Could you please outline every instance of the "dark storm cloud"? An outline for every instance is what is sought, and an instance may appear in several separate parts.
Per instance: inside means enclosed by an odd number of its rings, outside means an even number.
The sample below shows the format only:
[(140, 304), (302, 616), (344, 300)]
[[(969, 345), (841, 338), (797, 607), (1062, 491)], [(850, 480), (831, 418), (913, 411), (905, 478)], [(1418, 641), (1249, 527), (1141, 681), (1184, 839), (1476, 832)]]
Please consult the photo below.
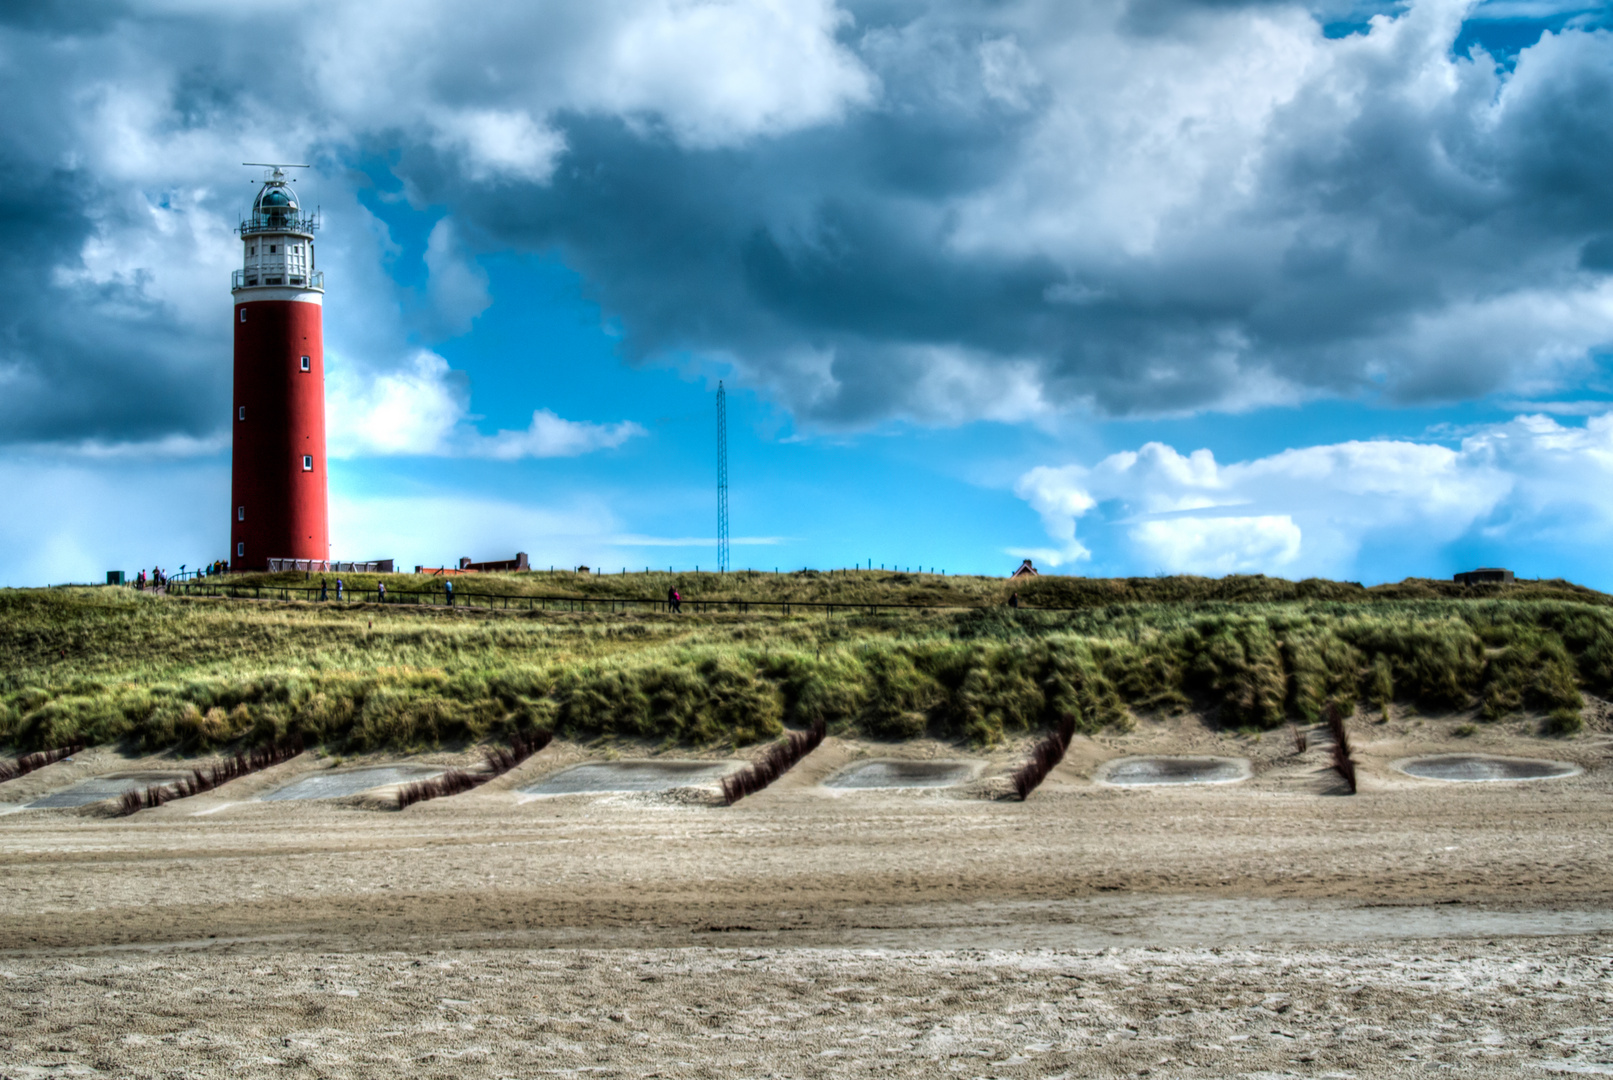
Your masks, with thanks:
[(67, 0), (10, 0), (0, 11), (0, 26), (8, 26), (37, 31), (41, 30), (56, 34), (72, 34), (103, 31), (131, 12), (129, 6), (122, 3), (112, 2), (88, 4)]
[(53, 274), (92, 236), (91, 215), (114, 202), (85, 174), (7, 161), (0, 166), (0, 278), (7, 302), (0, 316), (0, 440), (28, 442), (66, 438), (111, 441), (152, 438), (174, 433), (199, 435), (217, 425), (201, 414), (210, 404), (227, 410), (227, 387), (205, 370), (207, 357), (228, 341), (226, 332), (198, 339), (194, 328), (177, 323), (163, 305), (144, 294), (144, 276), (136, 273), (122, 280), (76, 281)]
[(929, 202), (962, 194), (1001, 175), (1019, 120), (985, 110), (977, 117), (928, 118), (923, 125), (902, 125), (884, 112), (854, 118), (832, 133), (810, 132), (739, 151), (690, 152), (665, 139), (641, 137), (618, 121), (571, 118), (565, 124), (568, 155), (547, 185), (482, 187), (465, 183), (451, 161), (430, 153), (405, 157), (399, 168), (428, 202), (446, 203), (482, 233), (483, 243), (557, 249), (582, 273), (607, 311), (623, 316), (628, 354), (639, 361), (679, 347), (728, 353), (800, 409), (813, 390), (798, 379), (784, 355), (803, 349), (836, 349), (833, 377), (842, 385), (824, 411), (848, 421), (876, 420), (887, 414), (909, 372), (898, 351), (916, 343), (940, 342), (998, 352), (1037, 347), (1044, 332), (1041, 295), (1062, 276), (1046, 258), (951, 257), (945, 251), (946, 221)]
[[(33, 4), (5, 32), (7, 97), (22, 106), (0, 139), (0, 244), (27, 257), (0, 263), (13, 302), (0, 317), (0, 439), (114, 439), (211, 430), (227, 386), (228, 328), (184, 301), (170, 261), (233, 259), (231, 248), (180, 237), (186, 213), (227, 226), (242, 195), (232, 163), (256, 146), (321, 156), (337, 184), (352, 161), (388, 160), (418, 207), (454, 218), (456, 242), (477, 250), (554, 250), (581, 273), (637, 363), (693, 351), (725, 361), (809, 424), (850, 427), (903, 416), (934, 424), (1080, 411), (1118, 414), (1243, 407), (1327, 393), (1441, 401), (1566, 378), (1612, 341), (1613, 35), (1567, 21), (1505, 65), (1453, 53), (1466, 9), (1447, 0), (1395, 5), (1168, 0), (980, 5), (865, 3), (842, 18), (818, 0), (765, 9), (618, 0), (592, 8), (491, 7), (469, 20), (426, 4), (397, 19), (338, 3), (271, 26), (246, 13), (73, 21), (72, 7)], [(156, 180), (132, 179), (105, 143), (123, 139), (151, 157), (190, 156)], [(277, 56), (301, 57), (273, 79)]]
[[(84, 138), (92, 114), (117, 104), (115, 80), (129, 59), (149, 71), (171, 71), (137, 48), (144, 31), (131, 30), (119, 5), (99, 6), (93, 15), (81, 6), (34, 3), (8, 9), (0, 25), (0, 91), (9, 106), (0, 145), (0, 282), (8, 301), (0, 310), (0, 442), (128, 442), (178, 435), (202, 438), (215, 431), (228, 410), (229, 336), (227, 295), (214, 326), (197, 325), (184, 309), (190, 301), (175, 279), (187, 273), (198, 252), (187, 238), (177, 235), (155, 249), (149, 244), (153, 213), (181, 220), (191, 208), (184, 184), (143, 185), (108, 168), (107, 148)], [(184, 91), (165, 101), (158, 123), (167, 130), (207, 126), (199, 111), (184, 115), (185, 98), (217, 99), (223, 84), (179, 70), (173, 82)], [(164, 36), (177, 58), (208, 53), (207, 28), (177, 28)]]
[[(1398, 45), (1312, 43), (1329, 76), (1293, 79), (1290, 97), (1242, 132), (1236, 160), (1210, 163), (1150, 221), (1155, 237), (1137, 250), (1084, 244), (1079, 234), (1039, 239), (1032, 218), (1067, 199), (1072, 215), (1104, 213), (1101, 187), (1028, 174), (1026, 159), (1056, 147), (1055, 113), (1080, 108), (1086, 85), (1061, 85), (1052, 50), (1024, 41), (1014, 50), (1031, 73), (1018, 96), (984, 94), (980, 47), (1000, 25), (942, 20), (864, 33), (858, 52), (881, 79), (881, 100), (835, 124), (732, 150), (694, 151), (609, 120), (561, 117), (568, 153), (547, 185), (487, 187), (466, 182), (448, 160), (405, 157), (398, 172), (479, 226), (485, 243), (557, 248), (586, 275), (637, 358), (686, 349), (726, 355), (807, 419), (858, 424), (894, 414), (941, 421), (1026, 407), (992, 399), (1031, 380), (1048, 409), (1087, 406), (1112, 414), (1190, 409), (1318, 393), (1382, 392), (1406, 400), (1462, 398), (1543, 374), (1613, 339), (1613, 311), (1595, 276), (1613, 213), (1605, 178), (1613, 173), (1613, 43), (1605, 33), (1567, 33), (1545, 39), (1512, 76), (1446, 53), (1459, 20), (1378, 29)], [(1042, 185), (996, 239), (959, 244), (959, 218), (1017, 185)], [(1273, 4), (1149, 4), (1150, 20), (1200, 19), (1198, 49), (1227, 43), (1201, 23), (1225, 10), (1263, 12)], [(1246, 170), (1246, 193), (1228, 192), (1221, 168)], [(1127, 7), (1116, 47), (1126, 47), (1137, 4)], [(1117, 110), (1146, 108), (1118, 93), (1103, 103)], [(1128, 154), (1121, 140), (1093, 149)], [(1429, 95), (1433, 78), (1453, 84)]]

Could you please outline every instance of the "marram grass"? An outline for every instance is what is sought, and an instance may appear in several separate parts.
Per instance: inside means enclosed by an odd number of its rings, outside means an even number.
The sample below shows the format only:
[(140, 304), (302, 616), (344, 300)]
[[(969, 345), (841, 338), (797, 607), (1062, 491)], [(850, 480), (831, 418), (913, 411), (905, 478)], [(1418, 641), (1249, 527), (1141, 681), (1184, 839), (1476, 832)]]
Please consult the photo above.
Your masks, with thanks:
[[(892, 739), (931, 736), (988, 745), (1012, 735), (1043, 732), (1069, 713), (1081, 732), (1127, 723), (1136, 712), (1196, 708), (1227, 726), (1259, 729), (1318, 718), (1327, 704), (1376, 714), (1396, 701), (1432, 713), (1474, 708), (1483, 720), (1538, 714), (1556, 734), (1577, 731), (1583, 694), (1613, 692), (1613, 606), (1607, 596), (1555, 581), (1466, 591), (1427, 581), (1376, 588), (1262, 578), (1093, 580), (1047, 577), (1017, 587), (1001, 580), (855, 571), (841, 574), (580, 576), (562, 584), (590, 595), (657, 596), (673, 581), (686, 596), (966, 604), (963, 610), (722, 615), (528, 613), (163, 597), (115, 587), (0, 591), (0, 743), (27, 750), (84, 741), (201, 750), (295, 736), (354, 752), (383, 747), (414, 749), (494, 738), (536, 726), (574, 740), (613, 736), (673, 745), (741, 747), (823, 720), (831, 731)], [(541, 574), (461, 577), (460, 589), (547, 591), (559, 586)], [(1015, 612), (1002, 605), (1011, 590), (1025, 603)], [(1036, 610), (1056, 601), (1075, 610)], [(393, 591), (417, 579), (398, 574)]]

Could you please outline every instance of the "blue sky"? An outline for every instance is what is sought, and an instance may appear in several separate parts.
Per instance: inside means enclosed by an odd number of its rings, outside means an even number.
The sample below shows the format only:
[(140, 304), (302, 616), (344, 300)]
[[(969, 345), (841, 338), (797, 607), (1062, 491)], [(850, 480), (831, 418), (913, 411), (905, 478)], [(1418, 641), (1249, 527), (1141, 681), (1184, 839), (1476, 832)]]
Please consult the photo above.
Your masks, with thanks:
[(1613, 198), (1613, 34), (1606, 5), (1516, 0), (1382, 4), (1116, 0), (1086, 5), (627, 0), (591, 6), (482, 4), (474, 20), (422, 0), (402, 19), (355, 4), (293, 5), (275, 33), (300, 43), (284, 79), (265, 83), (253, 11), (131, 3), (92, 14), (46, 2), (0, 16), (0, 76), (17, 115), (0, 136), (0, 239), (13, 254), (0, 326), (0, 469), (15, 508), (0, 525), (0, 584), (29, 585), (223, 557), (228, 525), (229, 272), (240, 260), (232, 228), (267, 156), (312, 162), (297, 187), (322, 209), (334, 555), (429, 563), (529, 552), (535, 565), (711, 567), (715, 560), (714, 388), (728, 388), (735, 568), (867, 564), (1003, 574), (1025, 556), (1061, 574), (1258, 573), (1381, 581), (1490, 565), (1613, 588), (1601, 554), (1613, 532)]

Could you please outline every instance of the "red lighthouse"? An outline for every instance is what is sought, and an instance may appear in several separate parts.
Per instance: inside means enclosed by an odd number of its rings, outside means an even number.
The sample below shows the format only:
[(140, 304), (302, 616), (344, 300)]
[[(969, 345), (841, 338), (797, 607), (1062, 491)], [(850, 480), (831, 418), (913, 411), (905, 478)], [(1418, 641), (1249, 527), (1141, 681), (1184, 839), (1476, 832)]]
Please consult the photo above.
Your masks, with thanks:
[(315, 265), (313, 234), (318, 222), (303, 213), (282, 169), (292, 166), (271, 166), (272, 173), (256, 197), (250, 217), (238, 227), (244, 247), (244, 268), (234, 272), (234, 354), (231, 537), (232, 565), (244, 569), (266, 569), (270, 559), (329, 559), (322, 333), (323, 280)]

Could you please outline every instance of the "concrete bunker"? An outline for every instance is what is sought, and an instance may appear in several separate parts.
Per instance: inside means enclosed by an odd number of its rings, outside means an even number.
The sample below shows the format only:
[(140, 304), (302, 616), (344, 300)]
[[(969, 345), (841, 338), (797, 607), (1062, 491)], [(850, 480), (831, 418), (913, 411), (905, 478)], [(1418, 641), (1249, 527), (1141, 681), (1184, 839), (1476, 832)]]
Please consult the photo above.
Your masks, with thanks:
[(569, 767), (520, 789), (522, 794), (535, 796), (651, 792), (713, 784), (742, 763), (679, 760), (657, 761), (590, 762)]
[(1252, 772), (1248, 759), (1200, 755), (1156, 755), (1125, 757), (1109, 762), (1100, 769), (1097, 778), (1101, 783), (1114, 786), (1149, 786), (1235, 783), (1247, 779)]
[(409, 765), (389, 765), (320, 773), (303, 777), (261, 797), (261, 801), (298, 801), (340, 798), (359, 794), (376, 788), (419, 780), (442, 774), (446, 769), (441, 766)]
[(976, 771), (971, 763), (955, 761), (888, 760), (870, 760), (855, 763), (843, 769), (824, 782), (825, 788), (846, 789), (936, 788), (953, 786), (971, 779)]
[(1530, 781), (1561, 778), (1579, 774), (1583, 769), (1570, 763), (1544, 759), (1516, 758), (1467, 753), (1424, 756), (1396, 761), (1392, 768), (1419, 779), (1452, 782)]

